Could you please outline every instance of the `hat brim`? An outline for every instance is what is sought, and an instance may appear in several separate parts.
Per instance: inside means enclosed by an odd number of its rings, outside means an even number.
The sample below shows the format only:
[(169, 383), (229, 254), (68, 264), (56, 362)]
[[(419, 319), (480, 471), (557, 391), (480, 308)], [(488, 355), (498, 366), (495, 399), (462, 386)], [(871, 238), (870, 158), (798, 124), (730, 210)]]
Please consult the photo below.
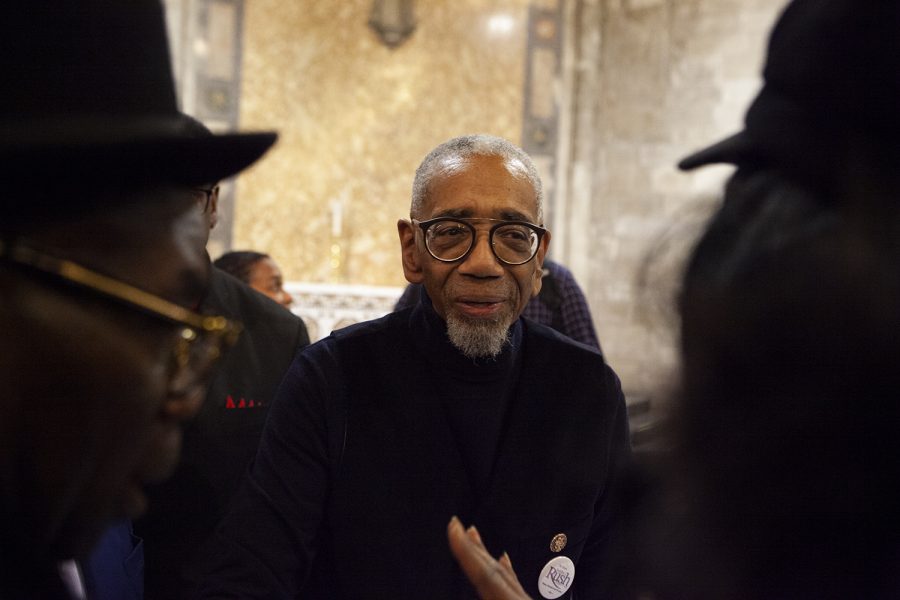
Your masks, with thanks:
[(169, 134), (148, 136), (137, 139), (77, 140), (72, 139), (50, 143), (29, 143), (3, 149), (0, 154), (5, 170), (12, 178), (26, 182), (48, 177), (82, 180), (103, 179), (138, 180), (145, 182), (170, 182), (190, 185), (216, 182), (239, 173), (259, 159), (278, 140), (275, 132), (224, 134), (201, 138), (186, 137), (180, 134)]
[(235, 175), (254, 163), (266, 153), (277, 140), (277, 134), (273, 132), (257, 133), (227, 134), (204, 138), (183, 140), (163, 145), (169, 158), (164, 161), (174, 180), (191, 184), (200, 183), (215, 182)]
[(677, 165), (680, 170), (690, 170), (705, 165), (725, 163), (732, 164), (738, 164), (750, 155), (753, 147), (745, 130), (741, 131), (713, 145), (696, 152), (682, 159)]

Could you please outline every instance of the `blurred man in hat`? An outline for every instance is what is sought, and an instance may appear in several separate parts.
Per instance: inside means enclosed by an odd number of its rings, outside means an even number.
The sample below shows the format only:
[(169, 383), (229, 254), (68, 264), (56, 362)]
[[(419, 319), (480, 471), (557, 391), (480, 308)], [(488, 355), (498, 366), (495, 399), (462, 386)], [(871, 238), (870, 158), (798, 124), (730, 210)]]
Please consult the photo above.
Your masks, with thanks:
[(0, 597), (77, 598), (84, 595), (77, 564), (112, 518), (139, 516), (145, 509), (144, 484), (167, 476), (178, 460), (182, 421), (192, 416), (201, 404), (212, 368), (236, 338), (240, 326), (222, 317), (191, 311), (209, 283), (209, 261), (202, 248), (207, 225), (186, 187), (232, 175), (258, 158), (274, 142), (274, 134), (228, 135), (202, 140), (185, 136), (176, 106), (161, 5), (156, 0), (110, 1), (98, 0), (38, 1), (5, 10), (0, 38), (0, 69), (7, 84), (0, 98), (0, 164), (5, 188), (0, 207), (0, 374), (6, 400), (0, 427)]
[[(900, 99), (900, 3), (893, 0), (793, 0), (779, 18), (770, 39), (762, 89), (750, 107), (741, 133), (681, 161), (684, 169), (722, 161), (738, 167), (726, 187), (724, 199), (695, 248), (687, 266), (680, 300), (682, 356), (681, 392), (675, 410), (673, 454), (664, 466), (658, 492), (643, 497), (631, 535), (638, 553), (628, 565), (642, 568), (630, 587), (639, 597), (715, 599), (823, 598), (899, 598), (900, 506), (900, 381), (897, 376), (900, 353)], [(448, 527), (451, 548), (483, 597), (501, 600), (525, 598), (507, 560), (494, 561), (476, 535), (455, 520)]]
[[(145, 554), (145, 592), (148, 599), (172, 600), (190, 597), (199, 580), (203, 562), (208, 559), (210, 539), (256, 450), (270, 406), (282, 377), (299, 349), (309, 344), (309, 337), (303, 321), (280, 305), (224, 271), (214, 267), (210, 269), (210, 283), (199, 304), (200, 310), (239, 321), (244, 325), (240, 338), (216, 371), (209, 387), (206, 400), (197, 416), (186, 428), (181, 462), (168, 480), (149, 489), (150, 506), (146, 515), (135, 524), (135, 531), (142, 540)], [(195, 196), (196, 205), (206, 224), (206, 235), (199, 240), (205, 248), (210, 232), (218, 223), (218, 181), (211, 181), (185, 190)], [(198, 139), (212, 139), (213, 133), (197, 119), (184, 115), (185, 132)]]

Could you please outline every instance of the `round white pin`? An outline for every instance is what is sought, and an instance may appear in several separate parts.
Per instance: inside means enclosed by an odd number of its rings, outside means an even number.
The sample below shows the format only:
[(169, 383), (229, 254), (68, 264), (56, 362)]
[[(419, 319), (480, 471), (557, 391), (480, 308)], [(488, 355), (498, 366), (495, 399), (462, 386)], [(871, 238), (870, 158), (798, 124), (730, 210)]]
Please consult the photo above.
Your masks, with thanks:
[(557, 556), (550, 560), (543, 568), (539, 577), (538, 586), (540, 592), (543, 597), (549, 599), (556, 599), (566, 593), (573, 583), (575, 574), (575, 566), (572, 560), (565, 556)]

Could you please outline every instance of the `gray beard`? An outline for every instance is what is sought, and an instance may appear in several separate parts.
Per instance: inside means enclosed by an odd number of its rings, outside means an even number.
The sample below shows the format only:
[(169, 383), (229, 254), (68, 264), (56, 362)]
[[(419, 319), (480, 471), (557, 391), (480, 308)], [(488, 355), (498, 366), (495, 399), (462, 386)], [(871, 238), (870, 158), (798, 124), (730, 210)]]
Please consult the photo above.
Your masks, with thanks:
[(481, 358), (495, 358), (502, 350), (505, 344), (509, 339), (509, 329), (512, 323), (506, 318), (495, 321), (478, 321), (466, 319), (450, 314), (447, 318), (447, 334), (452, 344), (465, 356), (470, 359)]

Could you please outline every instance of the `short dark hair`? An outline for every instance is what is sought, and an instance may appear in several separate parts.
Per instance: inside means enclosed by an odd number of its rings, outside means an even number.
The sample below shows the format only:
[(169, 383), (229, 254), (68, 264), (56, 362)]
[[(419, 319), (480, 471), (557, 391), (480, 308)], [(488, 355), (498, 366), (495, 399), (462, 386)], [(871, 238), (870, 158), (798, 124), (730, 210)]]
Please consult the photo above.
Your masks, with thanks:
[(230, 274), (244, 282), (249, 284), (250, 276), (254, 265), (261, 260), (266, 258), (270, 258), (268, 254), (247, 250), (249, 251), (235, 251), (227, 252), (213, 262), (214, 266)]

